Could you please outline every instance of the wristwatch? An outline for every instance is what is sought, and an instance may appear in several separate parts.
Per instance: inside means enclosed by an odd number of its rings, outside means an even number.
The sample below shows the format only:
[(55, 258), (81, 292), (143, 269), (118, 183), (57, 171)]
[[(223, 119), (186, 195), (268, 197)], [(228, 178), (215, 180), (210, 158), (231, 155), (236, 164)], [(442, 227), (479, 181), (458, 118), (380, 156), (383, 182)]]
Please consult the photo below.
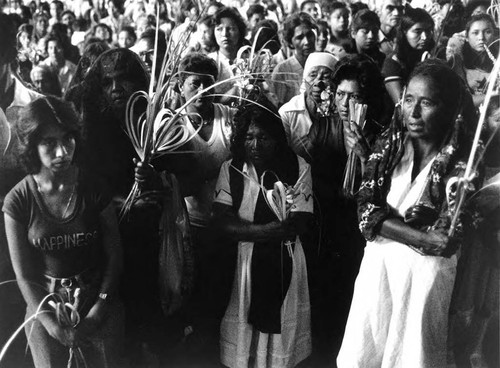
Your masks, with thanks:
[(109, 301), (109, 294), (105, 293), (100, 293), (99, 292), (98, 297), (104, 301)]

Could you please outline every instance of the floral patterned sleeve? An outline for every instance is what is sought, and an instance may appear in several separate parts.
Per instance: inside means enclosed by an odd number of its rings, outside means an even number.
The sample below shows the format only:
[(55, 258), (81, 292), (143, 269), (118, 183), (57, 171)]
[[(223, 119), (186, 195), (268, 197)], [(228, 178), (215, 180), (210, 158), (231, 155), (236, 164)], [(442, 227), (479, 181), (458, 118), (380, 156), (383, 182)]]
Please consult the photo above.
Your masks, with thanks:
[(391, 213), (391, 212), (386, 200), (389, 191), (392, 172), (397, 164), (400, 160), (404, 151), (403, 146), (403, 135), (401, 130), (398, 125), (393, 122), (389, 128), (379, 136), (372, 146), (372, 152), (368, 159), (360, 188), (357, 195), (359, 228), (361, 232), (367, 241), (373, 241), (377, 235), (381, 224)]

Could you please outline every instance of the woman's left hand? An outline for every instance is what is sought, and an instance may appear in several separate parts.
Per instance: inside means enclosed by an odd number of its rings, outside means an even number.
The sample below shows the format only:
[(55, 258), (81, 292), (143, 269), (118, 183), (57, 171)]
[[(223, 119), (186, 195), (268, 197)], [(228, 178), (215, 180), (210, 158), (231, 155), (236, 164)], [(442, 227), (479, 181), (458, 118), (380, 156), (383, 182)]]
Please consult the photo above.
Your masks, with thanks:
[(349, 123), (344, 125), (344, 130), (346, 137), (346, 142), (349, 149), (355, 152), (355, 153), (360, 159), (363, 164), (368, 158), (370, 149), (368, 143), (365, 138), (359, 126), (354, 122)]
[(458, 242), (448, 236), (444, 231), (445, 230), (439, 229), (441, 230), (431, 230), (425, 234), (424, 239), (424, 246), (420, 249), (426, 254), (435, 256), (450, 257), (456, 252), (458, 246)]

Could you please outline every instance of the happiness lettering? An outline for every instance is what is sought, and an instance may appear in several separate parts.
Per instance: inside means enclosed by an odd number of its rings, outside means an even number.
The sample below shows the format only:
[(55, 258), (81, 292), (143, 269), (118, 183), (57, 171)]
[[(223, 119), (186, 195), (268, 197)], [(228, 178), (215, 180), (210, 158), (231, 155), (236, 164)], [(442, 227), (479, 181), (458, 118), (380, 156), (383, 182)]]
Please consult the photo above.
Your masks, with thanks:
[(90, 233), (80, 233), (68, 234), (56, 236), (33, 239), (33, 243), (36, 248), (43, 250), (59, 250), (80, 247), (88, 245), (89, 242), (98, 237), (97, 231)]

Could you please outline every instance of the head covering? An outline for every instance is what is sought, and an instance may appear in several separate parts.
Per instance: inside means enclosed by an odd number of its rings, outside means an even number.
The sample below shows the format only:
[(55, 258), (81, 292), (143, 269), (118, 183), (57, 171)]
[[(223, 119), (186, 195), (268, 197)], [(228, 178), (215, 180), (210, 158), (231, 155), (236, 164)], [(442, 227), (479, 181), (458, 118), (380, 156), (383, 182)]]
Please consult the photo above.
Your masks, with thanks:
[[(326, 52), (315, 52), (310, 54), (307, 59), (304, 68), (303, 79), (307, 76), (313, 67), (318, 66), (323, 66), (327, 67), (333, 71), (338, 60), (335, 56), (330, 53)], [(302, 83), (300, 91), (303, 92), (305, 91), (305, 84), (303, 81)]]
[(314, 52), (308, 56), (306, 63), (305, 62), (303, 77), (307, 76), (311, 69), (316, 66), (323, 66), (327, 67), (333, 71), (338, 60), (335, 56), (330, 53), (324, 52)]

